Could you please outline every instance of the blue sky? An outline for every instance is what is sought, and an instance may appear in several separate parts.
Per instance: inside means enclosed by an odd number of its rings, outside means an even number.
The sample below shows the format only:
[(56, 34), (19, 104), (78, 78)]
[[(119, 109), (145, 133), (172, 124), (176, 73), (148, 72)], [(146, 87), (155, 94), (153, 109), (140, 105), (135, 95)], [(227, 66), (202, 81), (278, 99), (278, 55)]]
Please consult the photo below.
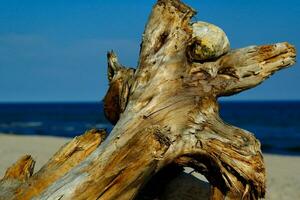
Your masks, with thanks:
[[(114, 48), (123, 64), (129, 66), (136, 66), (142, 33), (154, 0), (91, 0), (87, 1), (71, 0), (45, 0), (41, 1), (35, 0), (0, 0), (0, 102), (81, 101), (98, 101), (102, 99), (107, 89), (106, 70), (106, 51)], [(230, 39), (232, 48), (237, 48), (255, 44), (265, 44), (286, 41), (300, 47), (300, 1), (294, 0), (267, 0), (263, 1), (255, 0), (251, 1), (243, 0), (184, 0), (198, 11), (198, 15), (193, 19), (213, 23), (223, 28)], [(227, 97), (226, 100), (300, 100), (300, 67), (297, 63), (294, 67), (281, 71), (256, 88), (231, 97)]]

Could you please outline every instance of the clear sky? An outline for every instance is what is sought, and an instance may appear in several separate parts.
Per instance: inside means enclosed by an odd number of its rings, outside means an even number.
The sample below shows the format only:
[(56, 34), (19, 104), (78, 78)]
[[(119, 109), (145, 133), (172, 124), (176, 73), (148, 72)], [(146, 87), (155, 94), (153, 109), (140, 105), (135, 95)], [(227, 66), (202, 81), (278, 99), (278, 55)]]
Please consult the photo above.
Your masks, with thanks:
[[(61, 101), (98, 101), (102, 99), (107, 89), (106, 70), (106, 51), (112, 49), (117, 52), (123, 65), (136, 66), (142, 33), (154, 0), (91, 0), (87, 1), (71, 0), (0, 0), (0, 102)], [(198, 15), (193, 19), (213, 23), (223, 28), (230, 39), (232, 48), (237, 48), (255, 44), (266, 44), (287, 41), (300, 48), (300, 0), (294, 0), (196, 0), (184, 0), (198, 11)], [(279, 72), (261, 85), (251, 90), (225, 99), (232, 100), (300, 100), (300, 67), (298, 63), (293, 67)]]

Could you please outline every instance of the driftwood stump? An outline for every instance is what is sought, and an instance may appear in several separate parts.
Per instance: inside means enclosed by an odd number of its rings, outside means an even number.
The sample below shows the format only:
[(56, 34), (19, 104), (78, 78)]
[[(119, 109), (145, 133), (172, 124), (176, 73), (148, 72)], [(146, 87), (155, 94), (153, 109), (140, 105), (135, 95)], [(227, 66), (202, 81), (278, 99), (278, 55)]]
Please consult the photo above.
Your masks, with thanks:
[(110, 87), (105, 98), (105, 112), (108, 119), (117, 125), (104, 141), (104, 132), (93, 130), (75, 139), (61, 149), (51, 159), (39, 172), (33, 174), (34, 161), (29, 156), (25, 156), (10, 168), (0, 183), (0, 199), (39, 199), (43, 200), (82, 199), (121, 200), (134, 199), (144, 185), (160, 170), (171, 164), (191, 167), (205, 175), (212, 186), (210, 199), (257, 199), (265, 196), (265, 169), (259, 141), (249, 132), (225, 123), (219, 116), (218, 97), (237, 93), (256, 86), (278, 70), (294, 64), (295, 60), (295, 48), (287, 43), (259, 46), (252, 46), (230, 51), (229, 42), (224, 32), (216, 26), (203, 22), (192, 23), (191, 19), (195, 14), (194, 10), (178, 0), (158, 0), (152, 11), (142, 39), (139, 62), (136, 70), (122, 66), (113, 52), (108, 53), (108, 75)]

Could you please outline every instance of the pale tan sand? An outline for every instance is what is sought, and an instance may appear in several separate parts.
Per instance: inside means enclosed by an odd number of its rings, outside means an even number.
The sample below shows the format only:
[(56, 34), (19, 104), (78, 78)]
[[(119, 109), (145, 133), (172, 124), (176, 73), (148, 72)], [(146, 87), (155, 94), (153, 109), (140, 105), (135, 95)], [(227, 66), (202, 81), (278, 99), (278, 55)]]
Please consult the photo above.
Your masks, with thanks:
[(281, 156), (271, 155), (265, 155), (265, 159), (267, 170), (267, 198), (273, 200), (300, 200), (300, 157)]
[(22, 156), (28, 154), (32, 156), (36, 162), (35, 169), (40, 169), (41, 166), (46, 163), (51, 156), (64, 144), (70, 140), (65, 138), (52, 137), (32, 136), (22, 136), (12, 135), (0, 134), (0, 178), (4, 175), (6, 168), (12, 164)]
[[(8, 167), (20, 157), (25, 154), (31, 154), (36, 161), (36, 169), (38, 169), (64, 144), (71, 139), (51, 137), (31, 136), (21, 136), (0, 134), (0, 177), (4, 175), (5, 169)], [(267, 199), (276, 200), (300, 200), (300, 157), (269, 155), (264, 155), (267, 168), (267, 184), (268, 190)], [(170, 187), (170, 190), (175, 187), (178, 192), (185, 190), (186, 196), (188, 200), (195, 200), (200, 198), (197, 194), (204, 192), (197, 189), (197, 185), (206, 183), (201, 182), (189, 175), (184, 175), (179, 179), (175, 180)], [(199, 175), (195, 173), (190, 173), (198, 178)], [(172, 199), (181, 199), (178, 195), (177, 197)], [(182, 190), (177, 188), (182, 186)]]

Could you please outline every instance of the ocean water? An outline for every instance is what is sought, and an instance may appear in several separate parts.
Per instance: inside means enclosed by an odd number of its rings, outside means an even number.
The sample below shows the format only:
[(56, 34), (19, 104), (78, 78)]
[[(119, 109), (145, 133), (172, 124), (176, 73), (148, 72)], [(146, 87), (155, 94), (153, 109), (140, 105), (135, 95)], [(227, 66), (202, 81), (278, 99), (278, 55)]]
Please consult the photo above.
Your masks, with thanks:
[[(112, 126), (105, 118), (103, 112), (103, 105), (100, 103), (48, 103), (10, 104), (0, 104), (0, 132), (27, 135), (47, 135), (67, 137), (73, 137), (81, 134), (88, 129), (95, 128), (111, 130)], [(270, 153), (296, 155), (300, 155), (300, 102), (222, 102), (220, 105), (222, 117), (226, 122), (250, 131), (256, 135), (261, 141), (263, 152)]]

